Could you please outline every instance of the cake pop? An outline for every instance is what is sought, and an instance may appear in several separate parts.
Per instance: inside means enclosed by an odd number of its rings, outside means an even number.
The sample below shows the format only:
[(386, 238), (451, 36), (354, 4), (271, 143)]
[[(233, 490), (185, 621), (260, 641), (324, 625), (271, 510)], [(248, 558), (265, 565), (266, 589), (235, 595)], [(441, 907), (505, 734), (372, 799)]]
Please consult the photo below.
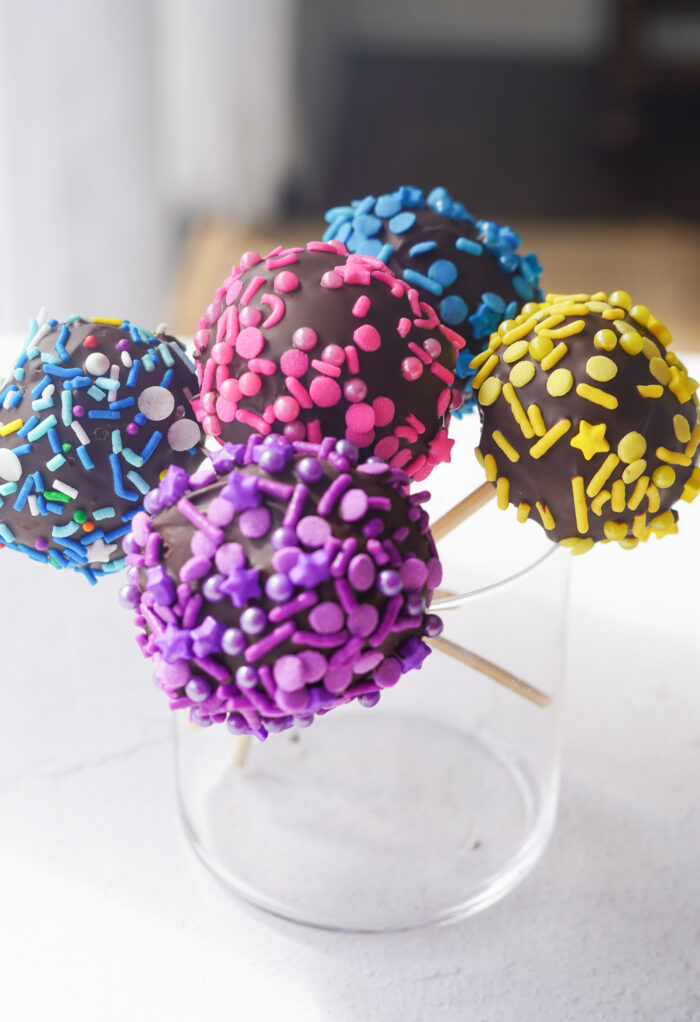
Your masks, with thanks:
[(483, 419), (483, 431), (477, 454), (490, 482), (495, 483), (499, 507), (515, 504), (520, 522), (532, 518), (543, 526), (553, 540), (581, 554), (601, 540), (616, 540), (627, 549), (654, 534), (660, 537), (677, 530), (675, 501), (694, 499), (700, 487), (700, 469), (694, 466), (700, 436), (697, 384), (670, 348), (670, 331), (642, 305), (634, 305), (626, 291), (612, 293), (549, 295), (543, 303), (526, 305), (518, 317), (501, 325), (484, 352), (472, 361), (477, 373), (473, 381)]
[(193, 469), (203, 456), (195, 451), (202, 435), (188, 403), (196, 384), (193, 365), (181, 344), (160, 326), (154, 333), (132, 326), (128, 320), (72, 316), (63, 323), (42, 317), (31, 321), (28, 338), (10, 376), (0, 383), (0, 540), (7, 547), (53, 567), (76, 569), (92, 582), (123, 567), (122, 540), (146, 493), (156, 484), (162, 471), (171, 463)]
[(374, 706), (384, 688), (394, 685), (405, 671), (419, 667), (429, 651), (422, 638), (440, 633), (440, 619), (425, 610), (442, 573), (421, 503), (428, 494), (406, 495), (407, 474), (375, 458), (358, 464), (358, 449), (350, 440), (326, 438), (320, 445), (276, 436), (251, 435), (245, 445), (226, 444), (193, 476), (174, 466), (146, 500), (146, 510), (136, 515), (126, 544), (131, 580), (121, 591), (122, 602), (134, 608), (140, 646), (154, 664), (157, 683), (170, 697), (170, 708), (189, 708), (192, 721), (202, 726), (225, 721), (232, 732), (265, 738), (269, 732), (310, 724), (313, 717), (357, 698), (364, 706)]
[(457, 360), (456, 373), (463, 382), (467, 408), (471, 390), (470, 359), (484, 348), (487, 339), (503, 319), (514, 317), (523, 302), (541, 298), (538, 282), (541, 268), (534, 254), (519, 255), (521, 238), (509, 227), (474, 217), (442, 187), (435, 188), (425, 198), (422, 189), (404, 186), (392, 193), (367, 197), (326, 211), (325, 217), (329, 225), (323, 240), (339, 239), (351, 251), (379, 258), (434, 306), (442, 321), (465, 334), (467, 345)]
[(197, 371), (202, 391), (193, 404), (206, 433), (224, 441), (241, 442), (252, 433), (282, 433), (291, 439), (318, 442), (327, 435), (351, 440), (365, 455), (375, 454), (416, 480), (424, 480), (435, 465), (448, 460), (452, 444), (447, 435), (450, 409), (461, 400), (453, 385), (457, 352), (465, 345), (462, 337), (440, 322), (436, 314), (406, 282), (397, 279), (378, 259), (360, 255), (348, 256), (342, 243), (311, 242), (304, 248), (276, 249), (265, 258), (249, 251), (219, 289), (201, 321), (195, 339)]

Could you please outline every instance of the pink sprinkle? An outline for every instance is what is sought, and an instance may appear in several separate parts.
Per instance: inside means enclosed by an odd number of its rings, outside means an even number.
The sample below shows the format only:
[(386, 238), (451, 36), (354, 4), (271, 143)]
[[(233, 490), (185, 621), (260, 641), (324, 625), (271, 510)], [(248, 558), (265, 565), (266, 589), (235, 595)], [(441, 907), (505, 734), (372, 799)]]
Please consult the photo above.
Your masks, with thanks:
[(352, 312), (353, 315), (358, 318), (364, 318), (371, 306), (371, 301), (367, 295), (363, 295), (358, 298), (353, 307)]
[(342, 347), (336, 344), (330, 344), (323, 349), (321, 357), (324, 361), (336, 366), (341, 366), (344, 364), (346, 357), (345, 353)]
[(408, 347), (424, 364), (429, 365), (432, 360), (430, 355), (422, 348), (413, 342), (409, 342)]
[(229, 287), (226, 293), (226, 301), (227, 305), (231, 305), (236, 299), (242, 290), (243, 284), (242, 280), (235, 278)]
[(349, 345), (344, 348), (346, 356), (348, 370), (353, 374), (358, 374), (360, 370), (359, 365), (359, 359), (357, 350), (353, 345)]
[(298, 419), (297, 421), (286, 425), (283, 431), (284, 435), (293, 441), (300, 441), (304, 439), (306, 432), (304, 425)]
[(275, 362), (271, 360), (262, 358), (254, 358), (249, 360), (248, 365), (250, 370), (265, 376), (273, 376), (277, 371), (277, 366)]
[(196, 332), (194, 336), (194, 343), (195, 349), (199, 352), (203, 351), (209, 343), (210, 334), (210, 330), (208, 329), (201, 329)]
[(301, 327), (296, 330), (292, 337), (292, 344), (297, 348), (306, 351), (312, 350), (317, 343), (318, 337), (315, 330), (309, 327)]
[(308, 356), (302, 351), (294, 349), (290, 349), (282, 353), (280, 360), (280, 367), (286, 376), (299, 377), (303, 376), (308, 369), (309, 361)]
[(395, 454), (391, 459), (389, 463), (391, 467), (400, 468), (404, 466), (411, 458), (411, 452), (407, 449), (402, 449)]
[(286, 423), (294, 421), (298, 416), (300, 409), (298, 402), (292, 396), (281, 396), (275, 401), (273, 407), (276, 418), (280, 421)]
[(374, 430), (364, 431), (356, 431), (348, 428), (346, 431), (346, 438), (357, 445), (358, 447), (363, 448), (372, 444), (375, 438), (375, 434)]
[(355, 377), (343, 383), (343, 394), (347, 400), (354, 403), (363, 401), (367, 394), (367, 385), (362, 379)]
[(422, 473), (422, 470), (427, 466), (427, 458), (425, 454), (419, 454), (411, 463), (405, 466), (405, 470), (409, 476), (418, 480), (425, 478), (429, 472)]
[(449, 408), (452, 397), (452, 393), (450, 388), (445, 388), (440, 394), (438, 398), (437, 407), (438, 416), (443, 416)]
[(342, 370), (338, 367), (317, 359), (313, 359), (311, 363), (312, 367), (316, 369), (319, 372), (327, 376), (336, 378), (341, 376)]
[(328, 243), (317, 241), (310, 241), (306, 247), (308, 252), (324, 252), (331, 253), (335, 252), (339, 254), (346, 254), (347, 250), (344, 244), (339, 242)]
[(216, 403), (216, 413), (221, 421), (226, 422), (232, 422), (235, 418), (237, 410), (237, 404), (220, 396)]
[(272, 405), (267, 405), (263, 412), (263, 417), (265, 421), (271, 425), (275, 422), (276, 418), (274, 410)]
[(238, 379), (230, 378), (222, 383), (219, 388), (221, 396), (231, 402), (238, 402), (242, 395), (242, 391)]
[(286, 309), (285, 301), (277, 295), (271, 294), (264, 294), (260, 300), (260, 304), (271, 308), (271, 312), (262, 324), (262, 329), (267, 329), (277, 324), (284, 316)]
[(211, 358), (209, 358), (206, 363), (204, 370), (202, 385), (202, 391), (207, 392), (211, 390), (216, 368), (216, 362)]
[(249, 268), (262, 262), (262, 257), (256, 251), (249, 250), (244, 253), (240, 259), (240, 267), (243, 271)]
[(239, 384), (242, 394), (249, 397), (256, 395), (260, 391), (262, 384), (260, 376), (253, 372), (246, 372), (240, 377)]
[(397, 331), (402, 338), (405, 338), (411, 330), (411, 321), (405, 317), (402, 317), (399, 321), (397, 328)]
[(265, 340), (263, 335), (259, 329), (255, 327), (249, 327), (244, 329), (239, 333), (236, 345), (236, 351), (242, 358), (249, 359), (253, 358), (261, 352), (264, 346)]
[(381, 396), (374, 399), (372, 403), (375, 416), (375, 420), (376, 426), (381, 427), (388, 425), (394, 417), (395, 413), (395, 406), (393, 402), (390, 398)]
[(211, 353), (211, 357), (218, 365), (228, 365), (233, 358), (234, 350), (232, 345), (225, 343), (218, 343), (213, 346)]
[(415, 326), (422, 327), (429, 329), (433, 329), (440, 326), (440, 322), (436, 312), (434, 310), (427, 302), (420, 302), (420, 307), (423, 318), (417, 318), (413, 321)]
[(262, 314), (261, 310), (251, 306), (249, 306), (241, 309), (239, 319), (241, 327), (257, 327), (262, 318)]
[(293, 377), (286, 377), (285, 382), (287, 389), (299, 404), (301, 408), (310, 409), (314, 406), (309, 394), (305, 387), (299, 381)]
[(206, 412), (213, 413), (215, 408), (216, 395), (213, 391), (209, 391), (201, 396), (201, 404), (205, 411)]
[(435, 338), (428, 338), (423, 341), (423, 347), (428, 354), (433, 359), (437, 359), (441, 353), (442, 349), (440, 342)]
[(224, 310), (217, 323), (216, 342), (218, 343), (224, 340), (228, 340), (227, 333), (230, 320), (233, 315), (237, 315), (237, 306), (233, 306)]
[(247, 305), (252, 299), (257, 291), (266, 283), (266, 279), (262, 276), (256, 274), (252, 279), (241, 296), (240, 301), (241, 306)]
[(230, 375), (229, 371), (227, 366), (223, 365), (218, 365), (216, 372), (216, 387), (219, 391), (224, 382), (229, 379)]
[(412, 312), (415, 317), (421, 316), (421, 305), (419, 296), (417, 290), (414, 288), (409, 288), (407, 295)]
[(341, 276), (335, 271), (328, 271), (323, 274), (320, 282), (322, 287), (329, 289), (337, 289), (342, 287), (343, 282)]
[(455, 350), (460, 350), (465, 346), (466, 342), (464, 338), (458, 333), (443, 324), (440, 324), (439, 329), (442, 334), (448, 340)]
[(369, 352), (377, 350), (381, 345), (381, 337), (378, 330), (370, 324), (363, 324), (354, 331), (353, 338), (358, 347), (364, 351)]
[(307, 423), (306, 429), (308, 441), (312, 443), (320, 443), (322, 439), (322, 434), (319, 420), (312, 420)]
[(239, 408), (236, 414), (236, 420), (245, 424), (256, 430), (263, 435), (268, 435), (271, 431), (271, 426), (260, 416), (255, 413), (248, 410)]
[(283, 271), (275, 276), (273, 284), (276, 291), (282, 293), (289, 293), (295, 291), (299, 286), (299, 280), (296, 274), (290, 271)]
[(355, 432), (369, 432), (375, 427), (375, 414), (372, 407), (368, 404), (364, 403), (358, 403), (350, 406), (345, 413), (345, 417), (346, 423), (349, 429)]
[(313, 401), (317, 406), (326, 408), (331, 407), (338, 403), (341, 397), (341, 390), (336, 381), (326, 376), (319, 376), (312, 381), (309, 389), (310, 395)]
[(206, 415), (201, 423), (206, 434), (212, 436), (221, 436), (222, 428), (220, 421), (213, 415)]
[(267, 260), (275, 257), (285, 251), (283, 245), (277, 245), (263, 257)]
[(434, 362), (430, 367), (430, 371), (449, 386), (454, 382), (454, 374), (438, 362)]
[(216, 322), (221, 310), (221, 303), (218, 301), (210, 304), (205, 311), (205, 321), (208, 325), (212, 325)]
[(411, 413), (406, 415), (406, 420), (410, 426), (416, 430), (420, 434), (424, 434), (426, 426), (416, 416)]
[(408, 357), (403, 360), (401, 364), (401, 372), (403, 377), (408, 380), (413, 381), (419, 379), (423, 371), (423, 366), (420, 360), (414, 357)]
[(397, 451), (399, 447), (399, 442), (397, 438), (393, 436), (388, 436), (381, 439), (376, 445), (374, 449), (374, 453), (376, 456), (386, 460), (390, 459)]
[(266, 259), (265, 266), (267, 270), (272, 270), (296, 263), (298, 261), (296, 253), (291, 250), (281, 251), (280, 255), (270, 256)]
[(395, 428), (394, 432), (395, 436), (402, 438), (407, 440), (410, 445), (416, 442), (418, 438), (417, 432), (411, 427), (407, 425), (400, 425)]

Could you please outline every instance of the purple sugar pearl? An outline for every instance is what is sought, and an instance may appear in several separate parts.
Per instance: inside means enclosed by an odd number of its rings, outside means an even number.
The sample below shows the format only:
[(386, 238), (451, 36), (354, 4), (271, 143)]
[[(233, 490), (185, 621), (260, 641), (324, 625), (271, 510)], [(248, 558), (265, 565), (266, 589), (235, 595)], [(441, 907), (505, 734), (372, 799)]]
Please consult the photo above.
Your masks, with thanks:
[(296, 467), (297, 477), (303, 482), (310, 485), (320, 482), (323, 476), (323, 469), (321, 463), (315, 458), (308, 457), (300, 459)]
[(304, 675), (304, 666), (299, 656), (291, 654), (283, 656), (276, 661), (273, 668), (273, 674), (275, 681), (280, 688), (288, 693), (295, 692), (303, 688), (305, 684)]
[(128, 534), (123, 537), (122, 544), (123, 550), (126, 555), (134, 555), (139, 554), (141, 550), (141, 546), (138, 542), (133, 534)]
[(260, 607), (249, 607), (243, 611), (240, 617), (240, 627), (247, 635), (256, 635), (261, 633), (267, 627), (267, 616), (264, 610)]
[(265, 592), (268, 598), (276, 603), (282, 603), (288, 601), (292, 596), (294, 592), (294, 586), (285, 574), (279, 573), (275, 573), (269, 577), (265, 584)]
[(442, 632), (444, 627), (441, 618), (435, 614), (428, 614), (425, 620), (425, 634), (430, 637), (438, 637)]
[(258, 673), (256, 669), (248, 664), (237, 668), (235, 675), (235, 680), (240, 689), (249, 689), (255, 687), (258, 682)]
[(194, 677), (185, 685), (185, 690), (187, 697), (195, 702), (201, 702), (208, 698), (212, 691), (210, 683), (205, 679), (201, 677)]
[(202, 593), (206, 600), (213, 602), (219, 602), (225, 598), (219, 587), (223, 580), (223, 576), (217, 573), (208, 577), (204, 582), (202, 586)]
[(221, 643), (223, 652), (230, 656), (237, 656), (241, 654), (246, 646), (246, 641), (244, 633), (238, 628), (233, 627), (226, 629), (222, 636)]
[(269, 473), (279, 473), (284, 467), (287, 460), (283, 451), (279, 447), (273, 446), (266, 446), (260, 453), (256, 460), (260, 468)]
[(327, 601), (320, 603), (311, 610), (309, 614), (309, 623), (314, 631), (320, 634), (331, 634), (341, 630), (345, 621), (345, 615), (342, 609), (337, 603)]
[(282, 526), (274, 530), (271, 535), (270, 540), (272, 546), (274, 550), (279, 550), (286, 547), (293, 547), (297, 545), (297, 539), (295, 530), (289, 527)]
[(376, 692), (374, 693), (370, 693), (359, 696), (358, 701), (364, 708), (373, 708), (380, 700), (380, 693)]
[(422, 614), (425, 608), (425, 600), (420, 592), (409, 592), (405, 594), (404, 605), (404, 609), (409, 616), (415, 616), (419, 614)]
[(359, 448), (352, 441), (345, 439), (339, 439), (335, 448), (336, 452), (347, 459), (352, 464), (356, 464), (359, 459)]
[(131, 584), (129, 584), (122, 587), (119, 591), (118, 597), (121, 605), (127, 608), (134, 608), (138, 606), (140, 598), (140, 592), (138, 586)]
[(248, 726), (244, 718), (240, 714), (232, 713), (227, 717), (226, 726), (230, 732), (235, 735), (239, 735), (250, 732)]
[(402, 590), (402, 584), (400, 576), (398, 572), (391, 569), (381, 571), (378, 577), (377, 584), (379, 590), (384, 596), (391, 597), (397, 595)]

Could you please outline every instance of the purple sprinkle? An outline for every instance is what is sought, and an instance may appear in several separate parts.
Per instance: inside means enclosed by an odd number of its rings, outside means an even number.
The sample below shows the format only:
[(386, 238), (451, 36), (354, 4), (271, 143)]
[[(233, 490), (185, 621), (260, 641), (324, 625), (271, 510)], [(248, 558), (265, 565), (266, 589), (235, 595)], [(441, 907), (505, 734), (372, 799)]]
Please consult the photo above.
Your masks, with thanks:
[(421, 590), (427, 581), (428, 571), (427, 567), (423, 561), (416, 557), (411, 557), (404, 562), (400, 570), (400, 577), (405, 589), (410, 590)]
[(222, 530), (210, 522), (206, 515), (199, 511), (188, 499), (183, 497), (177, 502), (177, 509), (195, 528), (200, 530), (212, 540), (217, 546), (222, 543), (224, 536)]
[(357, 471), (362, 474), (374, 476), (378, 476), (386, 474), (389, 470), (389, 466), (385, 462), (379, 461), (367, 461), (357, 467)]
[(253, 539), (259, 539), (266, 535), (270, 528), (271, 518), (269, 510), (266, 507), (263, 506), (243, 511), (239, 516), (238, 523), (241, 532), (246, 538)]
[(398, 527), (393, 533), (392, 536), (393, 541), (398, 544), (402, 544), (406, 540), (410, 533), (409, 527), (405, 525)]
[(437, 556), (428, 559), (427, 564), (427, 584), (428, 588), (431, 592), (441, 584), (443, 574), (441, 562)]
[(378, 650), (369, 650), (359, 656), (356, 660), (353, 666), (353, 670), (355, 674), (364, 674), (373, 670), (383, 659), (383, 654)]
[(243, 567), (246, 561), (245, 552), (241, 544), (235, 542), (231, 542), (220, 546), (214, 558), (215, 564), (218, 570), (223, 574), (227, 574), (234, 568), (239, 568)]
[(307, 457), (300, 460), (296, 466), (296, 472), (299, 479), (306, 484), (312, 485), (319, 482), (323, 477), (323, 469), (318, 459)]
[(242, 653), (246, 645), (246, 640), (243, 632), (237, 626), (226, 629), (222, 636), (221, 643), (223, 652), (230, 656), (236, 656)]
[(198, 657), (205, 657), (214, 653), (218, 653), (221, 649), (221, 642), (225, 629), (223, 625), (208, 614), (197, 628), (192, 630), (193, 648), (194, 655)]
[(360, 553), (351, 560), (348, 570), (348, 579), (352, 587), (357, 591), (364, 592), (371, 588), (374, 583), (376, 576), (376, 572), (375, 565), (371, 557), (366, 553)]
[(345, 622), (345, 614), (339, 605), (333, 602), (328, 601), (324, 601), (313, 608), (309, 615), (309, 623), (315, 632), (322, 634), (329, 634), (340, 631), (343, 627)]
[(349, 639), (349, 633), (345, 630), (329, 635), (319, 635), (315, 633), (302, 630), (297, 630), (292, 634), (291, 639), (294, 644), (298, 646), (322, 649), (332, 649), (343, 645)]
[(351, 474), (345, 473), (336, 478), (330, 485), (320, 499), (318, 505), (317, 510), (319, 515), (326, 517), (332, 512), (337, 502), (345, 491), (349, 488), (352, 482)]
[(352, 522), (357, 521), (363, 517), (367, 511), (369, 504), (368, 497), (365, 491), (359, 488), (353, 488), (346, 491), (341, 499), (340, 506), (340, 515), (343, 520), (347, 522)]
[(293, 488), (292, 486), (273, 479), (263, 479), (259, 480), (259, 491), (269, 496), (282, 501), (287, 501), (293, 493)]
[(324, 686), (331, 692), (336, 694), (345, 690), (352, 681), (352, 670), (349, 666), (341, 665), (329, 667), (324, 678)]
[(371, 646), (375, 648), (379, 647), (388, 636), (395, 621), (398, 616), (402, 603), (402, 598), (399, 594), (390, 599), (384, 609), (381, 621), (376, 631), (371, 637), (369, 641)]
[(372, 538), (367, 541), (367, 550), (377, 565), (381, 567), (390, 562), (390, 559), (384, 550), (382, 543), (376, 539)]
[(223, 498), (216, 496), (212, 501), (207, 510), (207, 516), (210, 522), (214, 525), (223, 528), (230, 524), (235, 515), (235, 510), (230, 502)]
[(306, 708), (308, 704), (308, 692), (304, 686), (294, 691), (287, 691), (283, 689), (279, 689), (278, 694), (278, 703), (283, 710), (294, 713), (302, 710)]
[(239, 735), (248, 732), (248, 726), (244, 718), (237, 713), (230, 713), (227, 719), (226, 725), (229, 731), (235, 735)]
[(190, 547), (192, 554), (211, 559), (216, 552), (217, 547), (202, 531), (196, 531), (193, 535), (190, 542)]
[(184, 563), (180, 569), (179, 576), (181, 581), (188, 582), (196, 581), (208, 574), (211, 568), (211, 560), (205, 557), (199, 556), (194, 556)]
[(397, 618), (391, 630), (394, 633), (421, 628), (423, 622), (422, 615), (417, 615), (415, 616), (411, 616), (397, 617)]
[(293, 692), (304, 687), (304, 677), (303, 664), (299, 657), (295, 655), (284, 655), (275, 662), (273, 669), (274, 678), (278, 686), (286, 692)]
[(262, 503), (258, 492), (259, 484), (258, 478), (254, 476), (247, 476), (236, 470), (230, 476), (228, 482), (221, 491), (220, 496), (230, 502), (236, 511), (241, 511), (257, 507)]
[(157, 564), (159, 559), (162, 539), (158, 533), (154, 532), (149, 535), (146, 544), (144, 554), (144, 563), (149, 566)]
[(334, 586), (336, 594), (344, 611), (349, 613), (356, 608), (357, 604), (354, 594), (346, 579), (335, 579)]
[(126, 534), (122, 541), (122, 546), (125, 554), (129, 556), (138, 556), (141, 550), (141, 546), (136, 539), (133, 534)]
[(413, 635), (400, 647), (398, 651), (402, 664), (403, 672), (420, 669), (426, 657), (430, 655), (431, 651), (429, 646), (422, 642), (417, 636)]
[(269, 613), (269, 620), (273, 623), (284, 621), (300, 612), (313, 606), (318, 600), (318, 595), (314, 592), (308, 591), (302, 593), (294, 599), (284, 605), (272, 608)]
[(362, 648), (364, 643), (361, 636), (355, 635), (342, 647), (336, 650), (332, 655), (330, 659), (330, 665), (333, 667), (351, 665)]
[(388, 513), (391, 509), (391, 500), (387, 497), (378, 496), (368, 497), (368, 508), (374, 510), (380, 510)]
[(370, 604), (359, 604), (348, 616), (347, 626), (352, 634), (362, 636), (368, 636), (375, 630), (379, 621), (379, 613), (374, 605)]
[(295, 488), (291, 499), (289, 503), (283, 519), (283, 526), (291, 527), (295, 527), (302, 514), (303, 507), (309, 492), (307, 487), (303, 483), (299, 483)]
[(293, 547), (297, 545), (297, 539), (295, 530), (288, 527), (279, 527), (272, 532), (270, 539), (271, 544), (274, 550), (278, 550), (287, 547)]
[(186, 684), (185, 691), (188, 698), (196, 702), (202, 702), (211, 694), (212, 688), (210, 684), (206, 679), (199, 677), (194, 677)]
[(325, 519), (314, 515), (309, 515), (302, 518), (298, 523), (296, 527), (296, 533), (299, 540), (306, 546), (312, 548), (317, 548), (323, 546), (328, 539), (331, 538), (331, 526)]
[(155, 603), (162, 606), (170, 606), (175, 602), (176, 594), (174, 583), (162, 565), (149, 568), (147, 575), (147, 585), (149, 590), (153, 595)]
[(274, 704), (275, 698), (275, 684), (272, 672), (269, 666), (265, 664), (258, 666), (258, 672), (259, 680), (266, 692)]
[(328, 665), (325, 657), (320, 652), (313, 650), (305, 650), (298, 655), (302, 663), (304, 675), (304, 681), (308, 684), (322, 679), (326, 672)]
[(294, 623), (290, 621), (279, 626), (247, 648), (245, 652), (245, 658), (247, 662), (254, 662), (291, 637), (296, 627)]
[(370, 692), (372, 693), (363, 694), (358, 696), (358, 701), (364, 708), (372, 708), (380, 701), (380, 693), (376, 692)]
[(165, 475), (158, 486), (159, 507), (171, 506), (179, 500), (187, 490), (190, 484), (190, 478), (187, 472), (179, 466), (171, 465), (167, 470)]
[(378, 666), (374, 671), (374, 679), (378, 687), (384, 688), (393, 686), (400, 679), (402, 672), (401, 662), (396, 657), (387, 657)]
[(372, 538), (381, 534), (384, 530), (384, 524), (380, 518), (372, 518), (363, 527), (362, 531), (364, 536), (367, 538)]
[(272, 565), (277, 573), (288, 574), (295, 565), (301, 555), (301, 551), (295, 546), (278, 549), (272, 556)]
[(190, 672), (188, 664), (182, 660), (178, 660), (172, 663), (163, 662), (160, 666), (161, 676), (161, 680), (166, 687), (174, 690), (182, 688), (186, 684), (190, 677)]
[(203, 601), (201, 595), (197, 594), (191, 596), (183, 613), (182, 618), (182, 623), (184, 628), (191, 628), (195, 626), (199, 616)]
[(332, 577), (337, 578), (342, 577), (345, 573), (347, 566), (355, 552), (357, 548), (357, 539), (353, 536), (349, 536), (343, 542), (341, 551), (335, 558), (331, 566), (331, 573)]
[(232, 444), (226, 444), (210, 454), (209, 459), (217, 474), (227, 474), (233, 469), (235, 462), (235, 452)]
[(207, 461), (194, 473), (189, 478), (189, 489), (200, 489), (210, 485), (216, 480), (217, 476), (216, 471), (211, 463)]
[[(152, 530), (150, 517), (144, 511), (140, 511), (132, 518), (131, 525), (132, 535), (140, 547), (144, 547)], [(135, 550), (126, 552), (137, 552)]]
[(267, 616), (262, 607), (249, 607), (243, 611), (240, 617), (240, 627), (247, 635), (258, 635), (267, 627)]

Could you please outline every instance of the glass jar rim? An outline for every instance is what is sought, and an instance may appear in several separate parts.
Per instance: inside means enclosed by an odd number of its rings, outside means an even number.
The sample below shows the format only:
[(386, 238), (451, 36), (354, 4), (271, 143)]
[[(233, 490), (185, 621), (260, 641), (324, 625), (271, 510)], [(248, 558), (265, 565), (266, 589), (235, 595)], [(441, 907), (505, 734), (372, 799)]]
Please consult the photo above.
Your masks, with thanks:
[(556, 553), (560, 552), (557, 545), (552, 544), (551, 549), (546, 551), (524, 567), (491, 583), (460, 593), (452, 593), (433, 600), (430, 605), (430, 610), (437, 613), (447, 610), (458, 608), (470, 601), (495, 592), (532, 572)]

